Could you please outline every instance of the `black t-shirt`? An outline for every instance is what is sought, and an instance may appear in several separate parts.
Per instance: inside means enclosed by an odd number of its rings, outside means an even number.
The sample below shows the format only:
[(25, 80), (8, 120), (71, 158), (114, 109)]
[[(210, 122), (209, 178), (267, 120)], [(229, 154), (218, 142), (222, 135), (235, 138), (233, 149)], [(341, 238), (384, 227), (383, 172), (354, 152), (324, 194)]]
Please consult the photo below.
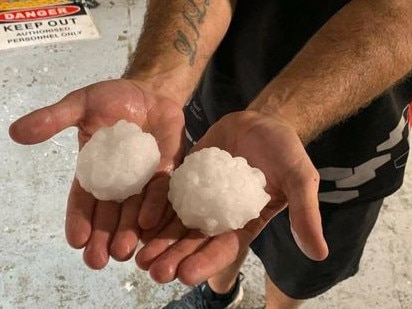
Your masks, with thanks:
[[(208, 66), (201, 82), (192, 99), (185, 108), (187, 136), (190, 141), (197, 141), (212, 124), (228, 113), (245, 109), (250, 102), (265, 86), (295, 55), (318, 29), (341, 8), (350, 1), (324, 0), (239, 0), (233, 19), (228, 32)], [(408, 79), (386, 92), (357, 114), (338, 125), (325, 132), (306, 148), (308, 153), (321, 176), (319, 200), (326, 203), (336, 203), (368, 201), (381, 198), (390, 194), (400, 187), (408, 154), (408, 104), (412, 97), (412, 79)]]

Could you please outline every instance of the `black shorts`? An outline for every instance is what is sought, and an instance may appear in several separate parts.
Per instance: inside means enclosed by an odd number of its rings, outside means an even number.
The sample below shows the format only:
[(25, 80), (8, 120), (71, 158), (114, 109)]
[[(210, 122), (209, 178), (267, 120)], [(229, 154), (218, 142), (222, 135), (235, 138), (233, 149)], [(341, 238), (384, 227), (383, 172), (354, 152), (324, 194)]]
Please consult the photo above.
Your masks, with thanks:
[(287, 209), (275, 217), (254, 241), (251, 245), (252, 249), (262, 262), (268, 275), (274, 284), (284, 293), (293, 299), (308, 299), (323, 293), (340, 282), (357, 273), (361, 257), (368, 237), (377, 219), (383, 200), (360, 204), (340, 205), (325, 204), (320, 206), (322, 218), (324, 236), (329, 246), (329, 255), (327, 259), (321, 262), (312, 261), (303, 254), (297, 246), (290, 231), (289, 213)]

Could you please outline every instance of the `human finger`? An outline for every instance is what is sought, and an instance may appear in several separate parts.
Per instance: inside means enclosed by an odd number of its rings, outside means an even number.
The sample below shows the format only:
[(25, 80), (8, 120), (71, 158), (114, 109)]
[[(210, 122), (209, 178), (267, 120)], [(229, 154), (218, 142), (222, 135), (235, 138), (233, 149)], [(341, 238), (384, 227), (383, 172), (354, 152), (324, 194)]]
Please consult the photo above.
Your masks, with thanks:
[(73, 181), (67, 204), (65, 227), (66, 238), (69, 245), (77, 249), (83, 248), (90, 238), (92, 227), (92, 221), (96, 200), (93, 196), (82, 189), (76, 177)]
[(198, 251), (189, 256), (179, 264), (177, 272), (177, 278), (183, 283), (191, 286), (196, 285), (218, 273), (234, 262), (238, 256), (248, 248), (248, 244), (251, 242), (251, 238), (249, 234), (242, 230), (238, 230), (225, 233), (214, 237)]
[(257, 236), (267, 224), (271, 218), (277, 214), (282, 208), (281, 204), (277, 202), (276, 207), (265, 207), (261, 212), (259, 217), (248, 222), (244, 228), (224, 233), (215, 237), (211, 238), (209, 242), (200, 248), (194, 253), (179, 263), (177, 273), (177, 278), (183, 283), (187, 285), (196, 285), (204, 281), (218, 273), (233, 263), (247, 250), (249, 245)]
[(286, 181), (285, 188), (288, 201), (289, 214), (291, 225), (291, 231), (294, 237), (296, 243), (303, 253), (313, 260), (320, 261), (325, 259), (328, 254), (328, 249), (327, 244), (323, 236), (323, 232), (318, 199), (319, 175), (309, 160), (302, 160), (296, 167), (290, 178)]
[(145, 196), (139, 216), (139, 226), (145, 230), (151, 230), (158, 226), (164, 214), (168, 204), (168, 195), (170, 176), (172, 171), (182, 162), (184, 153), (183, 135), (184, 117), (180, 109), (169, 114), (149, 112), (148, 118), (154, 123), (152, 130), (152, 134), (156, 137), (161, 155), (161, 161), (158, 168), (158, 171), (146, 187)]
[(167, 251), (160, 256), (151, 264), (149, 268), (149, 272), (153, 280), (159, 283), (167, 283), (173, 281), (176, 277), (178, 267), (181, 262), (188, 256), (192, 254), (202, 246), (210, 238), (196, 230), (191, 230), (184, 238), (180, 240), (172, 246), (167, 249)]
[(101, 269), (105, 267), (109, 260), (109, 250), (110, 244), (118, 224), (120, 216), (120, 206), (118, 203), (109, 201), (99, 201), (96, 205), (93, 217), (93, 226), (90, 238), (85, 248), (83, 256), (86, 265), (93, 269)]
[(144, 198), (138, 220), (139, 226), (141, 228), (147, 230), (153, 229), (158, 225), (165, 213), (168, 202), (167, 193), (168, 192), (170, 176), (164, 173), (157, 176), (147, 185)]
[(159, 233), (161, 231), (173, 220), (176, 215), (172, 207), (168, 207), (171, 205), (169, 205), (166, 209), (160, 221), (156, 226), (155, 228), (148, 230), (140, 230), (140, 240), (141, 240), (143, 244), (145, 244), (149, 242), (156, 237)]
[(85, 91), (81, 89), (69, 94), (57, 103), (34, 111), (20, 118), (10, 125), (9, 132), (10, 137), (15, 141), (22, 144), (34, 144), (42, 142), (50, 138), (59, 132), (71, 126), (75, 126), (83, 116), (85, 111), (84, 108), (86, 97)]
[(141, 195), (135, 195), (123, 202), (119, 223), (116, 231), (110, 246), (110, 255), (115, 259), (119, 261), (125, 261), (131, 258), (137, 246), (139, 238), (138, 231), (137, 221), (139, 210), (141, 205), (142, 197)]
[(167, 250), (171, 246), (184, 237), (188, 232), (177, 216), (174, 217), (167, 226), (166, 226), (150, 241), (137, 253), (136, 258), (136, 262), (138, 266), (144, 270), (148, 270), (150, 266), (156, 259), (159, 256)]

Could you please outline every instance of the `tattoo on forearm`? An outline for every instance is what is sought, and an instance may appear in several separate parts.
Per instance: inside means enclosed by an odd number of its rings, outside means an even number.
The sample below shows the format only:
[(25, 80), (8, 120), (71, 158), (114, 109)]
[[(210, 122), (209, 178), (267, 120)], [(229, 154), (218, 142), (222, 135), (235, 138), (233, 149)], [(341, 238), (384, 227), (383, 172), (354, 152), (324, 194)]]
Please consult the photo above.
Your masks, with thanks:
[(184, 5), (182, 14), (183, 20), (188, 27), (189, 27), (190, 31), (178, 30), (176, 39), (173, 43), (176, 50), (180, 53), (188, 57), (189, 63), (192, 67), (194, 64), (198, 46), (197, 44), (200, 37), (200, 26), (204, 21), (206, 14), (207, 8), (210, 4), (210, 0), (201, 0), (199, 4), (194, 0), (188, 0)]

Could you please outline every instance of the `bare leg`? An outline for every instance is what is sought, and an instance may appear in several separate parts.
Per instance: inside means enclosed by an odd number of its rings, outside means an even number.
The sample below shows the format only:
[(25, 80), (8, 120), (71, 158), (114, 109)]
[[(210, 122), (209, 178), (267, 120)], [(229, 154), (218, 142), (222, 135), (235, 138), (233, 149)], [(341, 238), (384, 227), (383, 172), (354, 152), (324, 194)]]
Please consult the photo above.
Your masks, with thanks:
[[(234, 263), (229, 266), (223, 271), (208, 280), (208, 284), (213, 291), (220, 294), (224, 294), (230, 291), (230, 290), (234, 285), (237, 277), (239, 273), (240, 269), (246, 258), (248, 251), (246, 250)], [(296, 309), (304, 302), (300, 300), (293, 299), (287, 296), (276, 287), (271, 281), (266, 274), (266, 305), (265, 309)]]
[(265, 278), (266, 284), (266, 305), (265, 309), (295, 309), (299, 307), (304, 301), (293, 299), (287, 296), (277, 288), (275, 284), (273, 284), (269, 277), (266, 274)]
[(246, 258), (248, 250), (244, 250), (246, 251), (233, 263), (224, 270), (218, 274), (208, 279), (208, 283), (211, 289), (215, 292), (220, 294), (224, 294), (230, 291), (230, 289), (234, 286), (237, 277), (240, 271), (240, 269)]

